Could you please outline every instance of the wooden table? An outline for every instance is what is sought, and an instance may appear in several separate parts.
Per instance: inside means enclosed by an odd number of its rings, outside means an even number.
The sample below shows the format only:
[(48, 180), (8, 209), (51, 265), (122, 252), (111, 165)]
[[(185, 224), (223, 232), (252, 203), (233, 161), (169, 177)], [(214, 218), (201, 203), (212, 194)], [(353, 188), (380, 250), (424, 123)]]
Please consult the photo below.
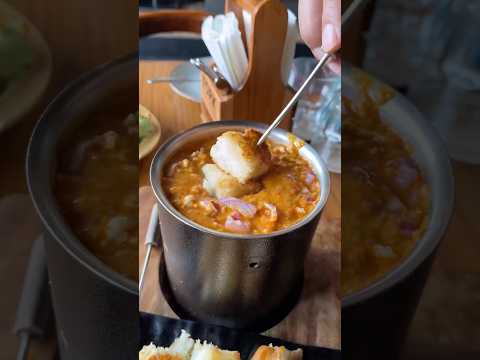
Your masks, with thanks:
[[(24, 14), (41, 32), (49, 45), (53, 56), (54, 70), (50, 85), (45, 95), (38, 105), (15, 126), (0, 134), (0, 239), (2, 239), (2, 250), (0, 254), (0, 281), (2, 288), (0, 299), (0, 359), (16, 359), (18, 341), (12, 332), (16, 308), (21, 289), (32, 242), (41, 231), (40, 223), (29, 197), (25, 179), (25, 159), (27, 145), (34, 125), (46, 106), (67, 83), (93, 67), (137, 50), (138, 46), (138, 3), (130, 1), (105, 0), (101, 1), (27, 0), (6, 0), (14, 7)], [(30, 358), (38, 360), (52, 360), (55, 352), (55, 338), (44, 342), (33, 341), (31, 345)], [(21, 106), (20, 98), (17, 106)]]
[[(267, 332), (268, 335), (304, 344), (336, 348), (340, 348), (340, 303), (337, 297), (340, 266), (340, 177), (333, 175), (332, 180), (332, 191), (306, 264), (305, 288), (300, 302), (292, 312), (279, 324)], [(154, 113), (160, 120), (164, 132), (163, 141), (171, 135), (200, 123), (200, 106), (175, 94), (168, 84), (146, 85), (145, 80), (152, 77), (168, 75), (179, 62), (154, 62), (140, 61), (139, 84), (140, 102)], [(166, 302), (160, 290), (157, 271), (160, 258), (160, 251), (154, 250), (146, 277), (143, 292), (140, 302), (140, 310), (172, 317), (177, 317)], [(151, 208), (154, 203), (153, 193), (149, 187), (148, 172), (153, 154), (141, 162), (139, 178), (140, 214), (140, 239), (144, 238)], [(146, 248), (140, 240), (139, 253), (139, 266), (142, 267)]]

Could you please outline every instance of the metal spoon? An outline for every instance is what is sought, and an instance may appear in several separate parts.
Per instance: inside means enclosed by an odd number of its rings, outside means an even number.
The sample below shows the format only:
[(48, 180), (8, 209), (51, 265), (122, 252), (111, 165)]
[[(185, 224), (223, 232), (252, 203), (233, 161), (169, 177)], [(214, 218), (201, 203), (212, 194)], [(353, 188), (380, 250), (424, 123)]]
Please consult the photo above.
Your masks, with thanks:
[(218, 89), (230, 91), (231, 87), (229, 83), (218, 70), (214, 70), (212, 69), (199, 58), (192, 58), (194, 59), (190, 59), (190, 63), (195, 66), (201, 71), (207, 75), (214, 83)]
[[(330, 53), (325, 53), (319, 61), (313, 70), (299, 89), (293, 97), (259, 139), (256, 146), (260, 146), (266, 139), (273, 130), (281, 123), (285, 116), (292, 108), (297, 102), (314, 79), (317, 73), (324, 65), (324, 64), (335, 55)], [(359, 6), (364, 0), (355, 0), (347, 9), (342, 16), (341, 22), (342, 26), (348, 21), (353, 13), (357, 10)]]
[(146, 83), (151, 84), (161, 83), (168, 82), (200, 82), (200, 79), (180, 78), (170, 77), (166, 76), (168, 77), (159, 77), (151, 79), (146, 80)]

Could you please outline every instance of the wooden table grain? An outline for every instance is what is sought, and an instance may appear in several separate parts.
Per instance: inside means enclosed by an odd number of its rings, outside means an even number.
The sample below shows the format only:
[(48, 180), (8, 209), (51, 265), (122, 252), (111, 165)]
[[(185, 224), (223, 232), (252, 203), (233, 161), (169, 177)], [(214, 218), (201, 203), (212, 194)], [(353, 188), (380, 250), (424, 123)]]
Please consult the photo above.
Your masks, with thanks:
[[(267, 331), (268, 335), (304, 344), (336, 348), (340, 348), (340, 303), (338, 297), (338, 287), (340, 267), (340, 216), (341, 210), (340, 187), (340, 176), (332, 175), (331, 193), (306, 263), (306, 271), (304, 291), (300, 302), (288, 316), (275, 327)], [(169, 84), (147, 85), (144, 80), (157, 76), (166, 76), (179, 62), (170, 61), (166, 62), (140, 61), (139, 84), (140, 102), (156, 115), (162, 124), (164, 134), (163, 141), (171, 135), (200, 123), (200, 105), (179, 96), (172, 91)], [(172, 317), (177, 317), (166, 302), (160, 290), (157, 271), (160, 258), (160, 250), (154, 250), (146, 276), (143, 293), (140, 300), (140, 310)], [(140, 201), (139, 232), (140, 239), (144, 238), (154, 198), (149, 185), (148, 172), (153, 154), (140, 162), (139, 197)], [(146, 248), (140, 240), (139, 251), (139, 266), (142, 266)]]

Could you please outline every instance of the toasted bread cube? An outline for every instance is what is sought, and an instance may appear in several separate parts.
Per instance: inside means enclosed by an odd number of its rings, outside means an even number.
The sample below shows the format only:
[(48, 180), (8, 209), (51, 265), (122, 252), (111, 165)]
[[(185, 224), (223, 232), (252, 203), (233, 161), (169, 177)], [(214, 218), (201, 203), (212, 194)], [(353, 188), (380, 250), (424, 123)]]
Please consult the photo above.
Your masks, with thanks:
[(180, 336), (176, 338), (174, 342), (168, 348), (160, 347), (156, 347), (152, 342), (149, 346), (144, 346), (139, 353), (139, 360), (189, 360), (195, 343), (191, 336), (186, 331), (182, 330)]
[(147, 345), (149, 346), (144, 346), (139, 353), (139, 360), (186, 360), (187, 358), (181, 356), (181, 355), (173, 353), (167, 348), (161, 347), (157, 347), (153, 344)]
[(174, 353), (179, 354), (185, 359), (189, 359), (191, 354), (193, 350), (194, 344), (195, 343), (190, 334), (184, 330), (181, 330), (181, 332), (180, 336), (176, 338), (172, 344), (170, 345), (169, 350)]
[(192, 353), (191, 360), (241, 360), (240, 355), (238, 351), (232, 351), (222, 350), (216, 346), (205, 342), (201, 342), (197, 340)]
[(251, 360), (302, 360), (303, 356), (303, 352), (300, 348), (293, 351), (287, 350), (284, 346), (277, 347), (273, 347), (271, 344), (270, 346), (260, 346), (257, 350)]
[(249, 180), (257, 178), (267, 172), (269, 168), (271, 157), (270, 153), (266, 144), (262, 144), (259, 148), (256, 144), (261, 135), (256, 131), (248, 128), (243, 134), (235, 131), (229, 131), (224, 133), (218, 137), (216, 143), (211, 147), (210, 154), (215, 163), (224, 171), (237, 179), (241, 184), (245, 183)]
[(216, 164), (207, 164), (202, 167), (202, 171), (204, 175), (203, 187), (207, 190), (209, 194), (219, 199), (227, 197), (239, 197), (253, 192), (257, 189), (257, 185), (252, 182), (242, 184), (232, 176), (224, 172)]

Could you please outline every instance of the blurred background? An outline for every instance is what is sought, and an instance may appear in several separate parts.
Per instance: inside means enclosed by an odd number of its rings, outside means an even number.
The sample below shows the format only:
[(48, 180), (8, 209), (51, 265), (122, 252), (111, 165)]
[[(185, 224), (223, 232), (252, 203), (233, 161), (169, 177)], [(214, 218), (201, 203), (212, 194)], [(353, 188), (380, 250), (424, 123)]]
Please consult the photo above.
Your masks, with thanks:
[[(28, 96), (22, 91), (12, 94), (13, 101), (0, 101), (0, 111), (3, 115), (2, 124), (6, 120), (5, 116), (11, 105), (20, 110), (13, 123), (7, 128), (0, 130), (0, 142), (2, 149), (0, 153), (0, 222), (0, 239), (2, 239), (2, 251), (0, 251), (0, 282), (2, 286), (2, 294), (0, 298), (0, 359), (15, 359), (19, 342), (13, 331), (17, 307), (22, 289), (24, 277), (32, 245), (41, 233), (41, 226), (29, 197), (25, 177), (25, 160), (27, 145), (34, 125), (47, 105), (68, 83), (94, 67), (126, 54), (134, 52), (138, 49), (138, 2), (129, 0), (81, 1), (46, 0), (1, 0), (0, 5), (0, 28), (21, 18), (26, 19), (38, 32), (48, 50), (44, 60), (35, 57), (42, 51), (36, 48), (32, 52), (35, 60), (31, 66), (33, 75), (40, 63), (50, 75), (43, 77), (29, 76), (21, 87), (25, 89), (34, 88), (33, 101), (26, 101)], [(55, 342), (50, 329), (45, 340), (31, 342), (31, 359), (53, 359), (56, 352)], [(42, 81), (46, 77), (48, 85), (44, 90), (42, 86), (37, 87), (35, 81)], [(15, 58), (7, 51), (8, 59), (13, 62)], [(0, 62), (6, 59), (2, 53)]]
[(392, 0), (374, 0), (356, 25), (347, 33), (342, 34), (345, 59), (361, 66), (370, 73), (394, 87), (415, 104), (444, 140), (452, 159), (455, 181), (456, 202), (453, 217), (447, 234), (440, 247), (410, 331), (405, 355), (405, 359), (451, 359), (457, 356), (467, 359), (479, 358), (480, 350), (480, 264), (477, 260), (480, 254), (480, 229), (476, 216), (480, 197), (476, 187), (480, 179), (480, 41), (478, 27), (480, 16), (480, 3), (471, 1), (431, 0), (414, 1)]

